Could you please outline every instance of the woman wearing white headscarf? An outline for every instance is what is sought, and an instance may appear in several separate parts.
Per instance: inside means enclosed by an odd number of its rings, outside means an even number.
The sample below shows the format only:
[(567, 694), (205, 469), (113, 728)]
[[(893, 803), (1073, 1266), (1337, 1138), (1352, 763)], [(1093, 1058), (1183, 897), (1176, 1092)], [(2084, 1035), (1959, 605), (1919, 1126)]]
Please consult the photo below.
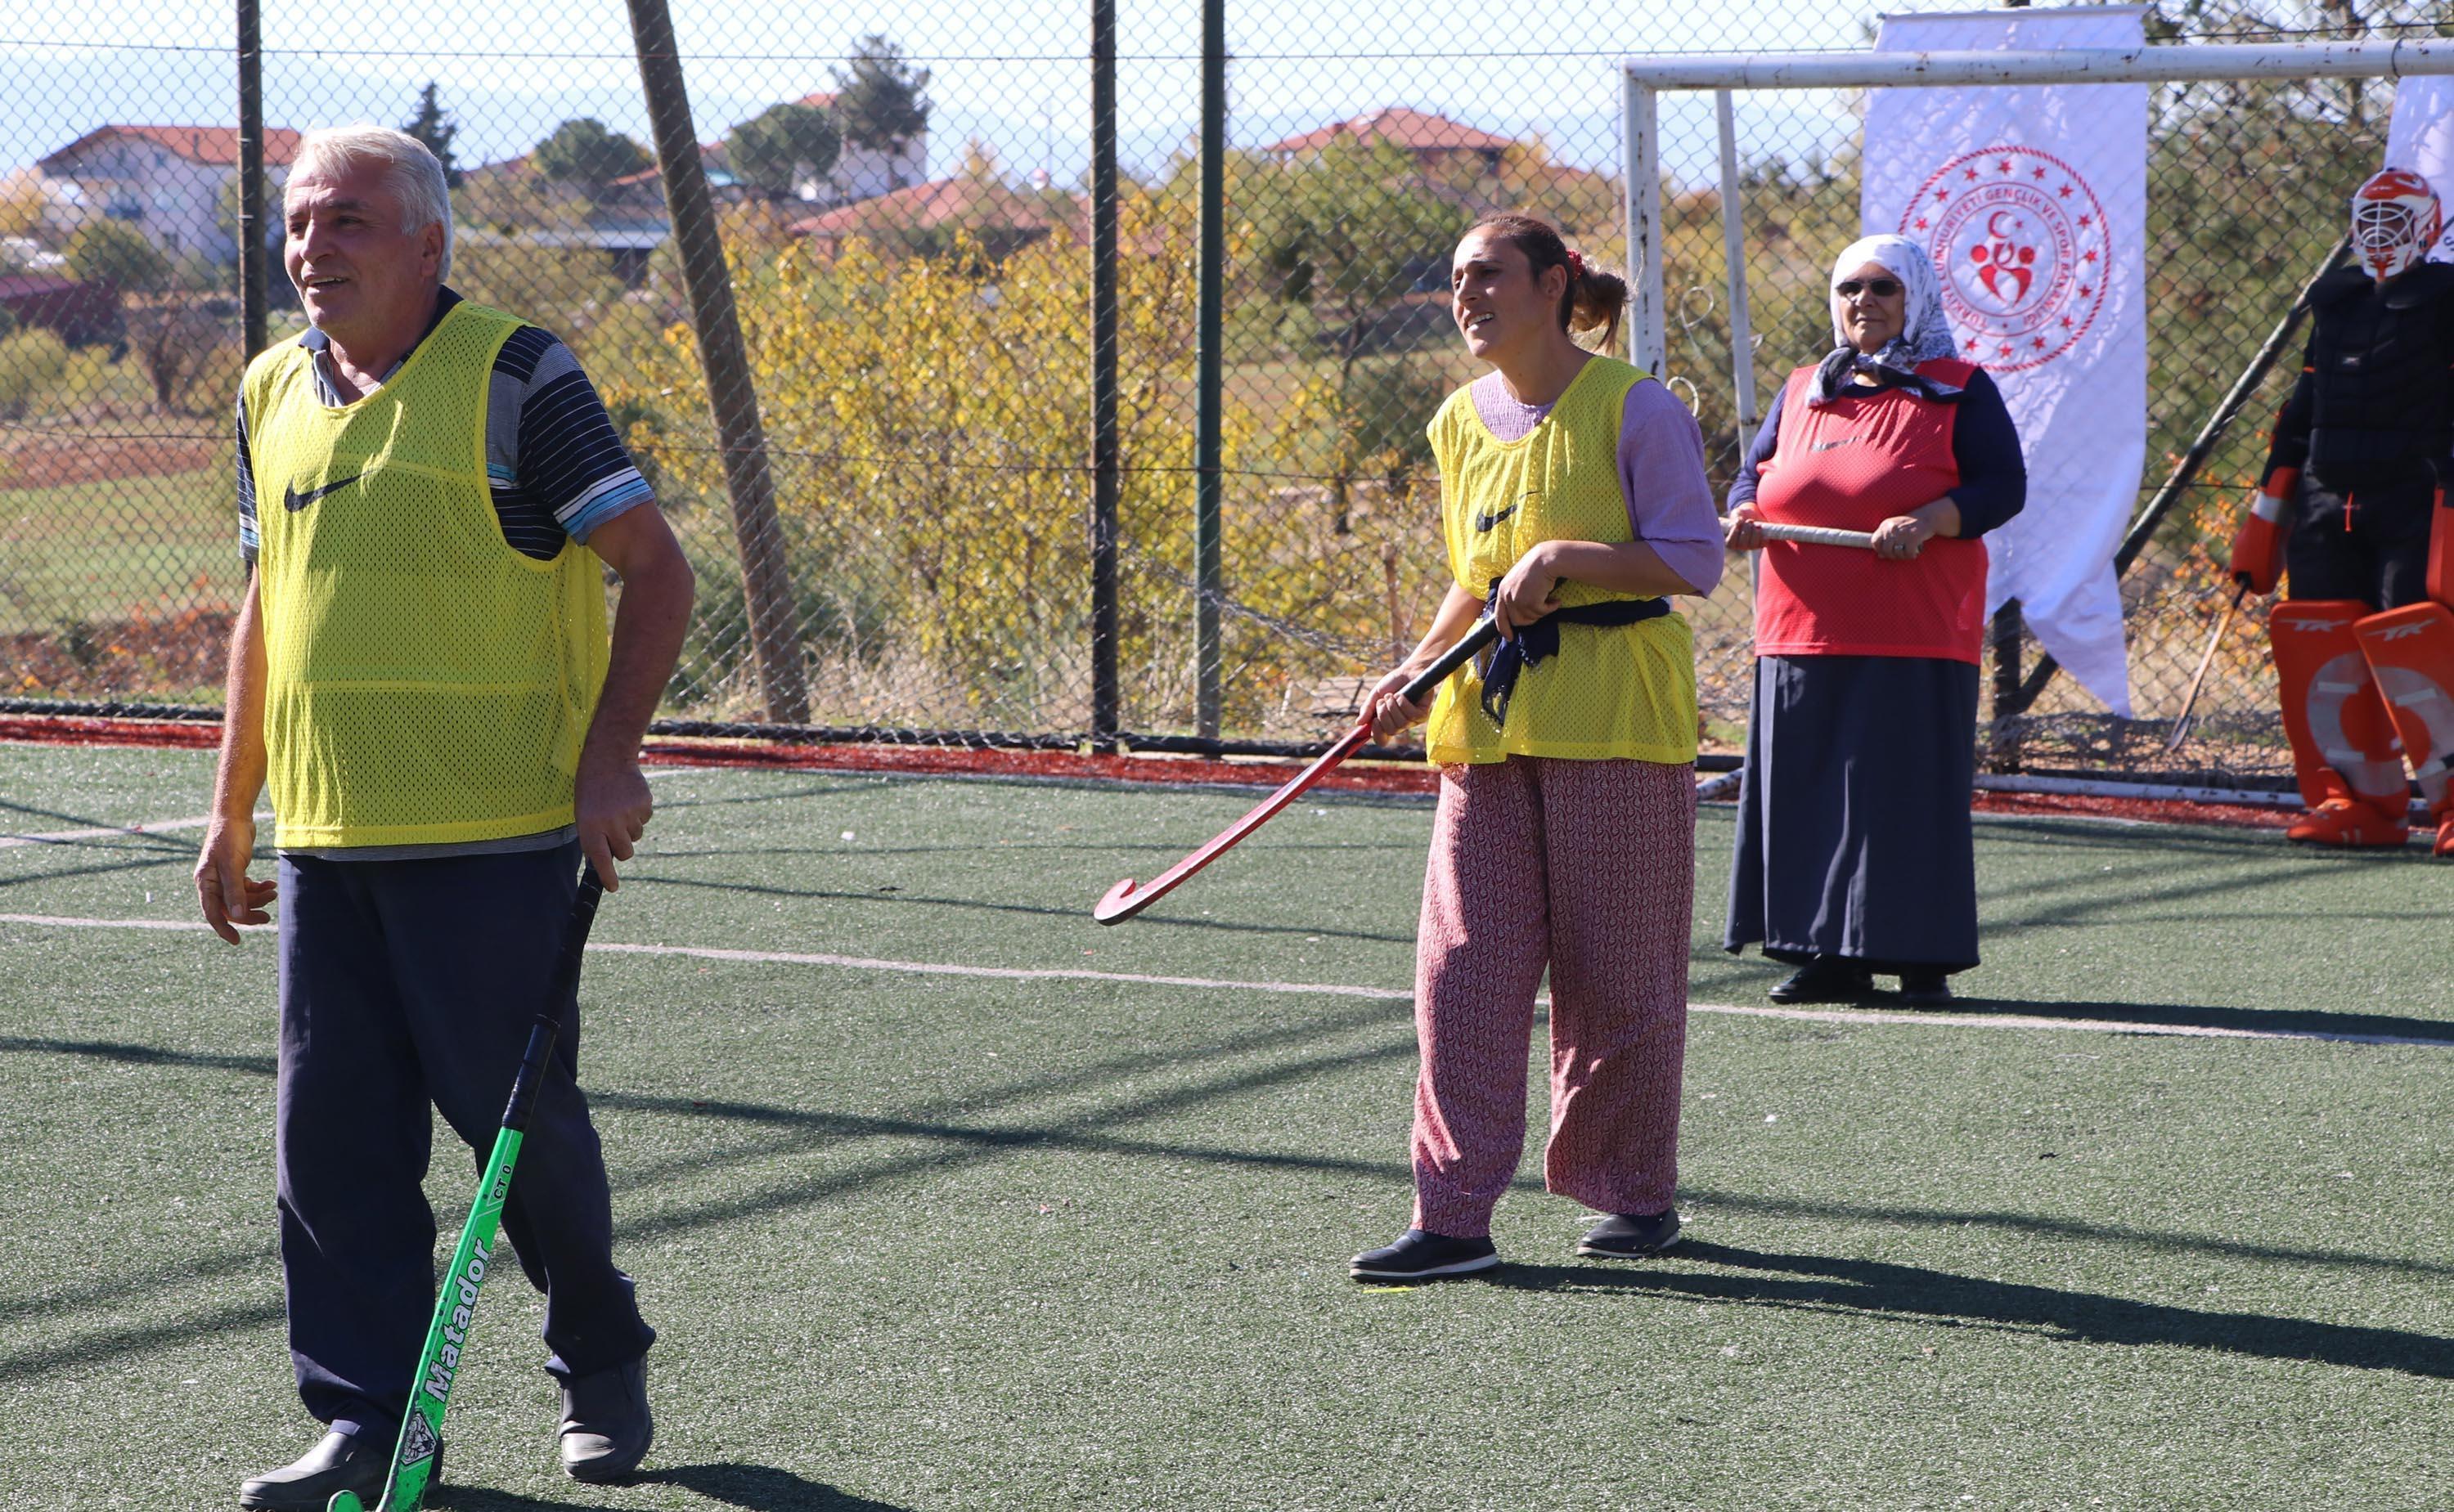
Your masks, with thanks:
[[(1928, 251), (1904, 237), (1879, 234), (1852, 244), (1835, 262), (1830, 295), (1836, 348), (1819, 363), (1796, 368), (1775, 400), (1728, 498), (1727, 546), (1762, 554), (1757, 587), (1755, 687), (1724, 945), (1734, 954), (1751, 942), (1798, 969), (1770, 991), (1775, 1002), (1847, 1002), (1872, 995), (1876, 974), (1898, 975), (1905, 1002), (1949, 1003), (1949, 975), (1979, 964), (1970, 807), (1986, 567), (1982, 535), (2021, 510), (2025, 472), (2013, 423), (1991, 378), (1957, 353)], [(1871, 530), (1875, 550), (1765, 541), (1761, 522)]]

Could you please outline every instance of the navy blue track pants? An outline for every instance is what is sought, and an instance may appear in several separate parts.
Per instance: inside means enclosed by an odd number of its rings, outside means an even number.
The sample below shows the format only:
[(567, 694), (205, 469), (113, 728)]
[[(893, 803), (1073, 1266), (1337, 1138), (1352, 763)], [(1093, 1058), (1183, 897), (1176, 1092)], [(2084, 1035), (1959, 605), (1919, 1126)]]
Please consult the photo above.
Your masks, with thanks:
[[(490, 1152), (575, 896), (579, 846), (574, 843), (533, 852), (400, 861), (339, 861), (285, 855), (280, 864), (277, 1152), (279, 1222), (291, 1345), (300, 1395), (312, 1416), (345, 1431), (391, 1434), (404, 1410), (433, 1306), (436, 1223), (422, 1187), (431, 1156), (431, 1105), (483, 1163)], [(555, 1063), (526, 1132), (504, 1216), (504, 1229), (532, 1283), (546, 1294), (547, 1370), (565, 1380), (639, 1358), (654, 1339), (611, 1252), (610, 1189), (598, 1138), (575, 1080), (578, 1030), (575, 1002), (566, 998)], [(455, 1225), (475, 1184), (447, 1181)]]

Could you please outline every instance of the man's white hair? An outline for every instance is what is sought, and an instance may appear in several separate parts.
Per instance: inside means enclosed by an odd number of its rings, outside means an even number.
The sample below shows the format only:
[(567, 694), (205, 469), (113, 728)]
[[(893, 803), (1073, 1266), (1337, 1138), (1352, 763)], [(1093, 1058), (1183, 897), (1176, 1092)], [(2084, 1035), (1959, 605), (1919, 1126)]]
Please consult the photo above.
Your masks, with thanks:
[(430, 226), (441, 226), (444, 245), (437, 278), (449, 278), (453, 254), (453, 224), (447, 181), (441, 163), (424, 143), (401, 130), (365, 123), (311, 131), (303, 137), (289, 174), (292, 181), (310, 170), (342, 171), (374, 163), (385, 166), (385, 186), (403, 204), (403, 231), (413, 232)]

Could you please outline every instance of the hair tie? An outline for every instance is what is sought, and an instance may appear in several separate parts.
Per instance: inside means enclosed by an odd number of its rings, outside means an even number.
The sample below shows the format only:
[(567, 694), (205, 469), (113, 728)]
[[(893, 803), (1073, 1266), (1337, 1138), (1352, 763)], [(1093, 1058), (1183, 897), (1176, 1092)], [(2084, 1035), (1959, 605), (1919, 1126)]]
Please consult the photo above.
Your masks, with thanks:
[(1580, 281), (1584, 274), (1584, 264), (1580, 252), (1569, 248), (1566, 251), (1567, 266), (1573, 277)]

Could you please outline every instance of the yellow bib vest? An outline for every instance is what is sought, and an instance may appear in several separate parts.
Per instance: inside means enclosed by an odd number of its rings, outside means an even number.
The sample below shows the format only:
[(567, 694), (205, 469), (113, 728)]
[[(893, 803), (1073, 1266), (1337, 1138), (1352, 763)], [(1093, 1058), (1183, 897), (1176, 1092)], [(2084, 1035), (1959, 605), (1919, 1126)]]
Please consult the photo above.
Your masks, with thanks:
[[(1518, 442), (1499, 442), (1479, 419), (1469, 388), (1454, 391), (1427, 428), (1442, 484), (1444, 534), (1456, 584), (1479, 600), (1532, 547), (1550, 539), (1620, 544), (1634, 539), (1616, 462), (1626, 396), (1647, 374), (1622, 361), (1596, 355), (1583, 366), (1544, 419)], [(1560, 655), (1523, 672), (1501, 729), (1482, 711), (1479, 668), (1470, 664), (1438, 691), (1425, 741), (1433, 763), (1496, 764), (1513, 754), (1590, 759), (1623, 758), (1668, 764), (1692, 763), (1698, 743), (1692, 633), (1683, 616), (1673, 613), (1623, 627), (1562, 625)], [(1571, 580), (1561, 583), (1556, 596), (1565, 607), (1638, 597)]]
[(453, 307), (384, 387), (346, 407), (327, 407), (316, 395), (309, 351), (288, 342), (251, 363), (244, 387), (259, 532), (257, 581), (267, 664), (265, 731), (279, 846), (316, 848), (474, 842), (540, 833), (573, 824), (576, 761), (606, 670), (608, 650), (602, 569), (595, 554), (570, 541), (551, 563), (527, 558), (505, 543), (491, 497), (485, 457), (488, 388), (495, 354), (520, 322), (467, 302)]

